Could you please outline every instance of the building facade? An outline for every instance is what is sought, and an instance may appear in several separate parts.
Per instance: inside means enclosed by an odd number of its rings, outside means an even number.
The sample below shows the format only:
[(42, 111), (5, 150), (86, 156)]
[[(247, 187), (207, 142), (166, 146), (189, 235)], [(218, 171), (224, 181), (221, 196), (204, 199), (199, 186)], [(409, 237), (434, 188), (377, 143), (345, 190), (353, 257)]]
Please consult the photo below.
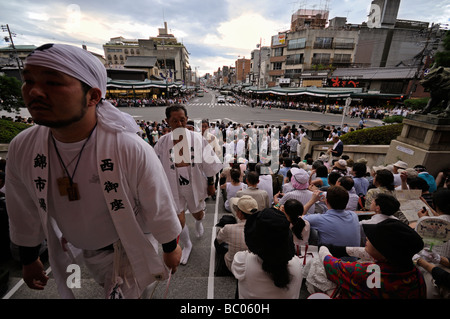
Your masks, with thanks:
[(309, 10), (299, 10), (293, 17), (293, 21), (291, 25), (291, 30), (280, 33), (272, 37), (272, 54), (270, 60), (270, 69), (269, 73), (270, 79), (269, 86), (286, 85), (293, 87), (308, 86), (315, 86), (320, 87), (326, 85), (327, 75), (323, 76), (323, 70), (331, 70), (338, 67), (349, 67), (354, 63), (355, 55), (355, 51), (358, 39), (358, 31), (347, 28), (333, 19), (329, 26), (325, 28), (323, 16), (328, 16), (328, 12)]
[(181, 81), (187, 85), (190, 83), (191, 71), (189, 64), (189, 53), (186, 48), (182, 43), (178, 42), (174, 35), (168, 32), (167, 22), (165, 23), (164, 28), (160, 28), (158, 36), (147, 39), (125, 39), (122, 37), (111, 38), (109, 42), (103, 45), (107, 66), (109, 68), (126, 68), (127, 57), (135, 57), (139, 56), (148, 57), (155, 57), (159, 68), (159, 73), (157, 76), (169, 82), (177, 82)]
[(236, 80), (236, 84), (239, 84), (248, 83), (249, 79), (249, 76), (251, 68), (251, 60), (249, 59), (242, 58), (237, 60), (236, 60), (235, 64)]

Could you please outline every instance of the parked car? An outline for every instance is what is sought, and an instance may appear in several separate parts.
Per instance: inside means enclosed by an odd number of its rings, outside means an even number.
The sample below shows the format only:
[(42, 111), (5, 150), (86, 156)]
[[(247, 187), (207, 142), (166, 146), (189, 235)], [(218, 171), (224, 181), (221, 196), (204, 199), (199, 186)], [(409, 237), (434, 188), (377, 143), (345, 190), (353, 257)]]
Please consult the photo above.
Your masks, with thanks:
[(234, 103), (232, 104), (236, 103), (236, 100), (232, 97), (227, 97), (226, 101), (227, 99), (227, 102), (232, 103)]
[(217, 103), (226, 103), (225, 97), (223, 96), (218, 96), (217, 99)]

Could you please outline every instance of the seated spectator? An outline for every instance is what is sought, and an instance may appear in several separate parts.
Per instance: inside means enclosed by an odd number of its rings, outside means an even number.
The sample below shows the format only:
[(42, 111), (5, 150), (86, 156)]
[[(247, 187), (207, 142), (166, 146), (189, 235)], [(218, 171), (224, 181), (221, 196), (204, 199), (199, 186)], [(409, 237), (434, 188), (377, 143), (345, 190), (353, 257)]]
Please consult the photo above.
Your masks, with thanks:
[[(273, 179), (272, 175), (268, 174), (269, 169), (266, 167), (261, 163), (257, 163), (255, 166), (255, 170), (258, 175), (259, 175), (259, 179), (258, 188), (261, 190), (265, 190), (267, 193), (269, 197), (269, 204), (271, 205), (273, 202)], [(262, 172), (267, 172), (267, 173), (263, 174)], [(266, 168), (267, 169), (262, 169), (262, 168)]]
[(236, 193), (236, 197), (240, 197), (244, 195), (249, 195), (257, 201), (258, 205), (258, 212), (266, 208), (271, 207), (271, 203), (269, 203), (269, 197), (267, 191), (258, 188), (259, 178), (259, 174), (254, 171), (247, 173), (246, 181), (248, 186), (247, 188)]
[(429, 251), (424, 249), (417, 255), (416, 262), (417, 266), (421, 267), (426, 272), (424, 275), (426, 283), (427, 282), (426, 278), (428, 274), (431, 275), (431, 279), (430, 284), (436, 290), (430, 293), (430, 289), (426, 289), (428, 290), (427, 299), (450, 299), (450, 264), (449, 259), (434, 252)]
[(291, 169), (292, 165), (292, 159), (287, 157), (286, 157), (282, 159), (283, 163), (283, 166), (280, 168), (279, 173), (279, 174), (283, 175), (284, 179), (286, 177), (286, 173)]
[(294, 246), (291, 232), (289, 228), (290, 224), (283, 213), (273, 208), (269, 208), (253, 214), (247, 219), (244, 231), (245, 235), (245, 241), (248, 247), (248, 251), (241, 251), (236, 253), (231, 268), (234, 275), (238, 282), (238, 293), (239, 299), (298, 299), (300, 292), (303, 278), (302, 275), (302, 265), (300, 259), (295, 256)]
[[(394, 180), (393, 173), (386, 169), (379, 169), (375, 171), (373, 184), (376, 187), (369, 189), (365, 197), (365, 209), (369, 210), (372, 202), (376, 196), (380, 193), (384, 193), (389, 194), (395, 197), (394, 186), (393, 184)], [(393, 215), (406, 224), (410, 224), (408, 220), (400, 210)]]
[(396, 187), (401, 186), (401, 180), (400, 176), (401, 172), (407, 169), (408, 168), (408, 164), (406, 162), (400, 161), (395, 162), (397, 163), (392, 164), (393, 168), (394, 182), (394, 186)]
[(328, 187), (330, 186), (328, 182), (328, 169), (326, 166), (322, 165), (323, 166), (318, 166), (315, 171), (315, 176), (314, 180), (311, 181), (311, 184), (313, 184), (317, 186), (318, 187)]
[(342, 159), (340, 159), (336, 161), (331, 169), (331, 172), (337, 172), (341, 174), (341, 176), (343, 176), (347, 175), (348, 171), (347, 168), (347, 164), (346, 160)]
[(394, 188), (397, 190), (408, 190), (409, 188), (408, 181), (409, 179), (413, 179), (418, 177), (418, 174), (416, 170), (412, 168), (408, 168), (402, 171), (401, 170), (400, 176), (401, 182), (401, 186), (398, 186)]
[[(389, 219), (376, 224), (363, 224), (364, 231), (368, 238), (365, 249), (368, 254), (372, 256), (375, 261), (366, 263), (358, 262), (344, 262), (336, 257), (347, 256), (344, 249), (334, 249), (332, 254), (326, 246), (321, 247), (319, 251), (319, 257), (323, 262), (328, 279), (340, 287), (338, 299), (411, 299), (426, 298), (426, 287), (424, 279), (420, 271), (414, 265), (412, 261), (413, 256), (424, 248), (423, 239), (409, 226), (397, 220)], [(374, 272), (368, 268), (377, 265), (381, 271)], [(373, 280), (371, 275), (380, 276), (381, 278)]]
[(360, 221), (360, 224), (375, 224), (383, 221), (387, 219), (399, 219), (393, 216), (400, 208), (400, 203), (393, 195), (384, 193), (379, 193), (374, 199), (371, 203), (370, 210), (376, 213), (369, 219)]
[(328, 178), (328, 182), (329, 186), (324, 186), (320, 187), (320, 190), (325, 191), (330, 187), (333, 186), (335, 186), (338, 179), (342, 176), (341, 173), (334, 171), (333, 171), (329, 173)]
[(365, 177), (367, 172), (367, 165), (361, 162), (355, 162), (352, 169), (352, 174), (354, 182), (355, 191), (357, 195), (366, 195), (369, 185), (369, 180)]
[(417, 165), (413, 168), (418, 172), (418, 177), (423, 178), (429, 185), (429, 192), (432, 193), (436, 191), (437, 189), (436, 181), (432, 175), (428, 173), (426, 167), (422, 165)]
[(296, 248), (296, 252), (298, 252), (301, 245), (305, 245), (309, 243), (308, 242), (310, 231), (310, 227), (309, 222), (305, 221), (302, 217), (304, 209), (303, 204), (297, 200), (293, 199), (289, 199), (279, 208), (286, 216), (291, 225), (291, 228), (293, 235), (294, 244)]
[[(280, 193), (286, 194), (287, 193), (294, 190), (294, 186), (293, 188), (291, 181), (292, 175), (292, 173), (290, 169), (287, 173), (287, 175), (284, 182), (282, 186), (282, 189)], [(274, 195), (276, 195), (275, 193)]]
[(358, 207), (359, 196), (356, 193), (354, 186), (354, 182), (352, 177), (350, 176), (341, 176), (336, 183), (336, 185), (344, 187), (348, 192), (349, 196), (348, 204), (347, 205), (345, 209), (347, 210), (356, 211)]
[(222, 190), (223, 189), (226, 190), (226, 200), (224, 204), (226, 211), (231, 212), (232, 212), (229, 202), (230, 199), (236, 196), (236, 193), (239, 191), (247, 188), (247, 185), (242, 182), (240, 182), (241, 173), (240, 169), (232, 168), (230, 172), (231, 181), (224, 184), (220, 186)]
[(230, 203), (233, 207), (233, 209), (236, 213), (236, 216), (239, 222), (235, 224), (228, 224), (219, 230), (216, 239), (216, 245), (226, 244), (227, 248), (224, 258), (227, 267), (231, 272), (231, 266), (235, 254), (239, 251), (247, 250), (247, 246), (245, 242), (244, 229), (246, 221), (249, 216), (257, 211), (257, 203), (253, 198), (247, 195), (245, 195), (239, 198), (235, 197), (230, 199)]
[[(434, 210), (430, 207), (433, 213), (433, 217), (428, 215), (430, 214), (420, 211), (418, 213), (419, 220), (418, 218), (417, 225), (424, 219), (429, 218), (436, 218), (445, 220), (450, 222), (450, 200), (449, 202), (450, 194), (450, 189), (440, 189), (433, 194), (433, 202)], [(433, 251), (443, 256), (450, 256), (450, 241), (449, 241), (441, 245), (437, 245), (433, 246)]]
[[(304, 215), (303, 218), (310, 223), (311, 228), (317, 230), (319, 238), (319, 244), (333, 244), (343, 246), (360, 246), (360, 229), (358, 217), (354, 211), (345, 210), (349, 197), (348, 191), (341, 186), (331, 186), (327, 191), (325, 204), (326, 203), (328, 210), (322, 214), (316, 214)], [(319, 192), (315, 192), (309, 203), (305, 207), (305, 208), (319, 200), (320, 194)]]
[(422, 191), (421, 197), (426, 201), (429, 206), (434, 208), (433, 203), (433, 196), (429, 191), (429, 184), (422, 178), (418, 177), (410, 179), (408, 177), (407, 182), (408, 186), (410, 190), (418, 189)]
[(450, 168), (446, 168), (438, 173), (436, 177), (436, 182), (437, 188), (450, 188)]
[[(308, 189), (309, 183), (309, 174), (305, 170), (296, 168), (292, 168), (291, 171), (292, 174), (291, 183), (294, 189), (287, 193), (279, 193), (274, 196), (274, 204), (279, 206), (284, 205), (287, 200), (292, 199), (296, 199), (304, 205), (310, 200), (312, 196), (312, 192)], [(316, 205), (312, 205), (307, 212), (309, 214), (314, 214), (315, 206)]]

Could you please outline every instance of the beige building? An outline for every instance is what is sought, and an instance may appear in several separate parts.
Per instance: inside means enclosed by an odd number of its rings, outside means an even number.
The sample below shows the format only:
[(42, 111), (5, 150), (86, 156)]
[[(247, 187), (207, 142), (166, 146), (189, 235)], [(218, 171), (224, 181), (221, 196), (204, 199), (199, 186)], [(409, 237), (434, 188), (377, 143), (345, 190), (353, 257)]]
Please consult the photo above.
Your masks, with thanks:
[(325, 22), (328, 16), (328, 11), (310, 10), (300, 10), (292, 16), (291, 30), (279, 34), (272, 37), (269, 86), (283, 85), (293, 87), (303, 87), (314, 86), (321, 87), (327, 83), (327, 72), (322, 71), (340, 67), (348, 67), (353, 63), (358, 36), (358, 31), (345, 28), (345, 18), (337, 18), (330, 20), (330, 25), (325, 29)]
[(182, 43), (178, 42), (174, 35), (168, 32), (167, 22), (164, 27), (159, 29), (158, 36), (147, 39), (126, 39), (122, 37), (111, 38), (109, 42), (103, 45), (108, 68), (126, 68), (127, 57), (134, 57), (138, 56), (147, 57), (155, 57), (157, 62), (155, 65), (159, 66), (159, 73), (153, 75), (170, 82), (176, 82), (181, 81), (185, 83), (189, 80), (189, 74), (190, 70), (189, 61), (189, 53), (186, 48)]

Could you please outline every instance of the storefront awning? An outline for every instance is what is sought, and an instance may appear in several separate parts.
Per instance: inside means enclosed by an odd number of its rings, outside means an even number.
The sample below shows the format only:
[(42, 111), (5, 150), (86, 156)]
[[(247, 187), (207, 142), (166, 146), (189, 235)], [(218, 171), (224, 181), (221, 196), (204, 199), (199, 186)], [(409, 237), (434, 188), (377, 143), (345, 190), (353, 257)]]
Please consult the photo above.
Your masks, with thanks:
[(129, 81), (121, 80), (123, 81), (116, 80), (112, 80), (107, 82), (107, 88), (110, 89), (116, 88), (127, 89), (136, 89), (155, 88), (159, 88), (163, 89), (168, 88), (180, 88), (183, 86), (181, 82), (169, 83), (164, 82), (166, 81)]
[(249, 93), (260, 94), (272, 94), (288, 96), (292, 96), (305, 95), (321, 97), (350, 97), (356, 93), (362, 93), (362, 88), (325, 88), (309, 87), (291, 88), (275, 87), (264, 89), (259, 89), (255, 87), (250, 87), (245, 89), (245, 92)]

